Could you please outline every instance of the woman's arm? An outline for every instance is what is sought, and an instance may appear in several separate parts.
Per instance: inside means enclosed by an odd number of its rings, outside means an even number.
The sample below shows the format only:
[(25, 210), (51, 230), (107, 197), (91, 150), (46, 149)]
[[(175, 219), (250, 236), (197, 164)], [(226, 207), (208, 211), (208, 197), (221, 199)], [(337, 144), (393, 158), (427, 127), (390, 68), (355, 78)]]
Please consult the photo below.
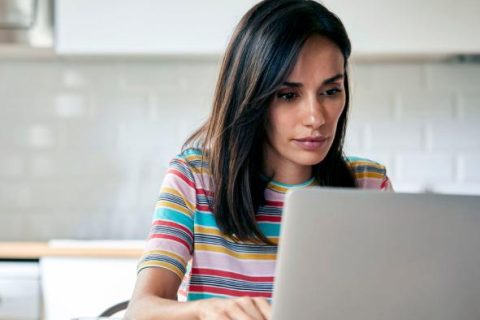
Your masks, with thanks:
[(255, 298), (247, 297), (227, 299), (206, 299), (193, 302), (177, 302), (177, 291), (186, 272), (187, 263), (192, 257), (194, 242), (194, 215), (196, 207), (196, 195), (195, 178), (188, 161), (181, 157), (177, 157), (171, 162), (162, 186), (156, 206), (151, 230), (144, 255), (139, 264), (137, 282), (125, 318), (133, 320), (160, 319), (188, 319), (197, 320), (215, 319), (258, 320), (269, 319), (270, 306), (265, 298)]
[(143, 270), (139, 273), (133, 295), (124, 318), (128, 320), (148, 320), (152, 319), (161, 320), (165, 319), (188, 320), (224, 319), (253, 320), (264, 320), (270, 318), (271, 306), (265, 298), (256, 298), (248, 297), (225, 299), (208, 299), (191, 302), (176, 302), (177, 291), (181, 282), (176, 274), (166, 269), (160, 268), (148, 268)]
[(195, 303), (187, 303), (177, 302), (177, 291), (181, 282), (176, 274), (164, 268), (145, 268), (138, 275), (134, 291), (125, 315), (125, 319), (137, 320), (150, 319), (179, 319), (197, 319), (195, 307)]

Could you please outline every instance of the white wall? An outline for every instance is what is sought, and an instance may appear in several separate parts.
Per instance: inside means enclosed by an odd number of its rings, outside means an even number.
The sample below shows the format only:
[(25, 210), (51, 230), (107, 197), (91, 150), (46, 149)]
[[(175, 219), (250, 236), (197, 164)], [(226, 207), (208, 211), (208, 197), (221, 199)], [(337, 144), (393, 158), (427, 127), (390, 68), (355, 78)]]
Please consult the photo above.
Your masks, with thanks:
[[(144, 238), (147, 234), (157, 193), (169, 159), (178, 152), (183, 139), (207, 116), (218, 67), (215, 60), (174, 60), (160, 59), (120, 61), (79, 59), (75, 60), (24, 61), (3, 59), (0, 63), (0, 240), (46, 240), (52, 238)], [(477, 164), (480, 159), (480, 64), (429, 63), (399, 62), (395, 63), (362, 63), (352, 67), (353, 101), (347, 148), (351, 154), (368, 157), (386, 164), (395, 187), (400, 191), (421, 191), (426, 190), (480, 194), (480, 170)]]
[(480, 194), (480, 170), (478, 164), (480, 157), (480, 76), (480, 64), (428, 63), (398, 63), (394, 64), (366, 64), (358, 65), (353, 68), (354, 95), (349, 140), (349, 151), (356, 153), (365, 154), (386, 164), (397, 191), (422, 191), (426, 190), (439, 192)]

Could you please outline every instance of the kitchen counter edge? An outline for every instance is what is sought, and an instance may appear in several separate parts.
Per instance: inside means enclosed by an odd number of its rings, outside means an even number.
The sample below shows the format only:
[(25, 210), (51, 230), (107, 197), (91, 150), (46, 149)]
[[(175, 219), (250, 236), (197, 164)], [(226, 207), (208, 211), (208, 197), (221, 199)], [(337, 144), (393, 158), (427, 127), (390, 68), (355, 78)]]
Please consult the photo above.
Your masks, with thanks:
[(140, 258), (144, 249), (136, 248), (106, 247), (85, 247), (67, 246), (63, 247), (59, 246), (51, 246), (46, 242), (0, 242), (0, 259), (38, 259), (44, 257), (58, 256), (61, 257), (93, 257), (116, 258)]

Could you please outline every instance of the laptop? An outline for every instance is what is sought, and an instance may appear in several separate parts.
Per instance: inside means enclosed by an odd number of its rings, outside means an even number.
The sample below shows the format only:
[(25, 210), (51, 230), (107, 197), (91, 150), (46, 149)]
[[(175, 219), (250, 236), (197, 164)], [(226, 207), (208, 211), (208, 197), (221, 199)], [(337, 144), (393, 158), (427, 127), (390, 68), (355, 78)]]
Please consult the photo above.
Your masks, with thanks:
[(277, 263), (273, 297), (273, 320), (300, 320), (304, 319), (341, 320), (351, 319), (362, 320), (480, 320), (480, 196), (387, 193), (375, 191), (322, 188), (306, 188), (296, 190), (288, 194), (285, 203)]

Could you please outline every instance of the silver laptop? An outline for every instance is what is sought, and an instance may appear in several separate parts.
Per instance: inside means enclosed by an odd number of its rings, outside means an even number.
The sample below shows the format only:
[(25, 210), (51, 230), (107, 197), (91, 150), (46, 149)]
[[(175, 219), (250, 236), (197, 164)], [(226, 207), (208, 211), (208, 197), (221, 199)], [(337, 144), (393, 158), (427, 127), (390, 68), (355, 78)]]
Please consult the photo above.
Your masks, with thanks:
[(273, 320), (300, 320), (304, 319), (339, 320), (353, 319), (358, 320), (480, 320), (480, 197), (452, 195), (383, 193), (374, 191), (316, 188), (305, 188), (288, 194), (285, 202), (273, 297)]

